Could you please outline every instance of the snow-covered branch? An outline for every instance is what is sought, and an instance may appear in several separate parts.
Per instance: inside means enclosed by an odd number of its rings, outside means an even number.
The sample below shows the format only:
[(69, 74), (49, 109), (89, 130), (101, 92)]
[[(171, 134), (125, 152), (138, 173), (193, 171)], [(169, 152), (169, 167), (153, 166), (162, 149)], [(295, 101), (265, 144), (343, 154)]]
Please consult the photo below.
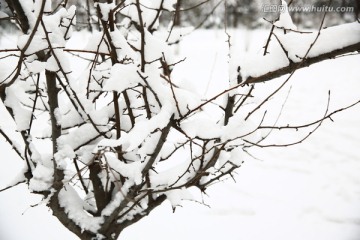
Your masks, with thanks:
[[(241, 66), (241, 73), (245, 83), (255, 83), (268, 81), (293, 72), (297, 70), (325, 60), (332, 59), (338, 56), (360, 51), (360, 23), (354, 22), (320, 30), (319, 37), (313, 45), (313, 42), (318, 34), (316, 31), (312, 33), (303, 33), (291, 32), (286, 34), (278, 33), (277, 37), (278, 37), (283, 47), (287, 49), (287, 54), (284, 53), (280, 46), (274, 47), (269, 54), (265, 55), (260, 54), (249, 56)], [(306, 53), (310, 47), (311, 49), (305, 57)]]

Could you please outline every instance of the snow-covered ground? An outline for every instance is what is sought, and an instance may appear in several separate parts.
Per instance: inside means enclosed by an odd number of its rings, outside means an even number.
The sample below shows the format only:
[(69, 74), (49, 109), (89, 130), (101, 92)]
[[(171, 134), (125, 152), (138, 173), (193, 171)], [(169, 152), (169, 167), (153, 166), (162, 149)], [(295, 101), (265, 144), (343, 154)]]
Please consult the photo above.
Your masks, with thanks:
[[(360, 105), (332, 117), (334, 121), (326, 120), (320, 129), (301, 145), (284, 148), (257, 149), (252, 151), (258, 160), (247, 158), (245, 164), (237, 171), (236, 184), (231, 180), (212, 186), (203, 200), (209, 207), (193, 202), (185, 202), (174, 214), (168, 201), (138, 223), (125, 230), (121, 239), (130, 240), (153, 239), (192, 240), (202, 239), (213, 240), (220, 238), (230, 240), (360, 240)], [(360, 99), (360, 75), (358, 71), (360, 55), (327, 61), (299, 71), (294, 76), (288, 87), (280, 93), (281, 98), (270, 102), (266, 105), (266, 109), (278, 111), (281, 106), (291, 84), (291, 91), (278, 124), (296, 123), (315, 120), (322, 116), (326, 109), (328, 90), (331, 90), (330, 110), (344, 107)], [(0, 239), (9, 240), (48, 240), (76, 239), (76, 237), (61, 226), (44, 205), (32, 207), (40, 202), (40, 197), (27, 194), (25, 185), (21, 185), (0, 194)], [(227, 81), (227, 52), (226, 35), (220, 31), (200, 31), (187, 37), (179, 49), (179, 54), (186, 56), (186, 60), (174, 73), (185, 81), (198, 87), (200, 94), (211, 95), (219, 91), (219, 80)], [(262, 42), (267, 38), (267, 31), (238, 31), (232, 39), (238, 45), (233, 54), (233, 58), (243, 58), (245, 50), (258, 52), (262, 50)], [(0, 188), (10, 180), (22, 165), (9, 151), (9, 147), (0, 139)], [(274, 132), (273, 141), (281, 142), (295, 138), (298, 133), (289, 131), (282, 133)], [(259, 84), (255, 94), (264, 94), (282, 81), (275, 80), (267, 84)], [(202, 80), (210, 80), (208, 84)]]

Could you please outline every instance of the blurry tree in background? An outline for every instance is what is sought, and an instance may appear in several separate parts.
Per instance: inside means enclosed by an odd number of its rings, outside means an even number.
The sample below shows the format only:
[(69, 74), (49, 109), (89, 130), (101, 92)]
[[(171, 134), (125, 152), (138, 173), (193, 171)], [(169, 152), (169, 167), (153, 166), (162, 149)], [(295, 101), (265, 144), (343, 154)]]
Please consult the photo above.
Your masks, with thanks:
[[(176, 25), (189, 26), (197, 26), (207, 28), (223, 28), (226, 19), (228, 27), (241, 27), (254, 28), (264, 24), (263, 17), (271, 21), (278, 17), (277, 12), (267, 12), (263, 7), (267, 5), (279, 5), (282, 0), (268, 0), (264, 1), (254, 0), (183, 0), (179, 0), (173, 8), (178, 11), (174, 19)], [(334, 11), (328, 14), (326, 21), (325, 26), (331, 26), (356, 20), (359, 16), (360, 6), (358, 0), (333, 0), (330, 6), (334, 8), (341, 7), (346, 10), (340, 11)], [(74, 0), (68, 0), (66, 5), (74, 5), (78, 8), (76, 12), (77, 20), (76, 29), (85, 28), (91, 31), (94, 27), (98, 28), (100, 23), (95, 15), (94, 0), (86, 0), (82, 1)], [(301, 10), (289, 12), (296, 24), (307, 28), (313, 28), (319, 25), (321, 18), (319, 11), (310, 11), (302, 9)], [(329, 1), (325, 0), (294, 0), (290, 2), (292, 7), (309, 7), (313, 6), (319, 8), (327, 6)], [(9, 14), (11, 12), (4, 0), (0, 0), (2, 6), (2, 11)], [(0, 26), (5, 27), (13, 26), (7, 21), (1, 21)], [(52, 0), (54, 6), (61, 6), (62, 0)], [(172, 14), (164, 13), (161, 18), (172, 19)], [(115, 1), (120, 4), (120, 0)], [(265, 24), (265, 27), (270, 25)]]
[[(176, 55), (173, 48), (191, 30), (181, 26), (210, 27), (237, 26), (255, 27), (258, 15), (254, 1), (178, 1), (174, 0), (62, 1), (37, 0), (33, 1), (7, 0), (1, 2), (2, 36), (11, 28), (9, 23), (17, 27), (17, 42), (10, 47), (0, 49), (0, 107), (1, 113), (0, 134), (24, 162), (24, 169), (15, 182), (2, 191), (21, 183), (27, 183), (31, 192), (42, 195), (53, 214), (69, 230), (82, 239), (116, 239), (125, 228), (137, 222), (166, 200), (170, 201), (174, 210), (184, 200), (191, 199), (188, 189), (196, 189), (203, 194), (210, 185), (232, 175), (243, 163), (243, 154), (249, 154), (249, 149), (259, 147), (284, 147), (302, 142), (336, 112), (352, 107), (359, 102), (333, 112), (326, 111), (322, 118), (304, 125), (290, 126), (266, 125), (267, 115), (266, 103), (288, 82), (296, 70), (327, 59), (346, 54), (357, 54), (360, 49), (360, 24), (356, 22), (325, 29), (326, 13), (323, 13), (317, 31), (312, 32), (297, 30), (287, 12), (281, 12), (276, 21), (269, 21), (272, 29), (260, 55), (245, 62), (233, 61), (231, 35), (225, 28), (229, 49), (229, 78), (219, 80), (219, 93), (205, 99), (197, 94), (196, 90), (182, 83), (172, 72), (185, 60)], [(309, 129), (309, 133), (295, 142), (277, 145), (266, 140), (273, 130)], [(256, 96), (261, 101), (253, 102), (256, 83), (267, 81), (290, 73), (282, 84), (268, 96)], [(72, 36), (82, 29), (88, 29), (81, 33), (88, 38), (79, 48), (71, 48)], [(333, 41), (339, 34), (347, 37)], [(339, 16), (340, 21), (347, 21), (345, 16)]]

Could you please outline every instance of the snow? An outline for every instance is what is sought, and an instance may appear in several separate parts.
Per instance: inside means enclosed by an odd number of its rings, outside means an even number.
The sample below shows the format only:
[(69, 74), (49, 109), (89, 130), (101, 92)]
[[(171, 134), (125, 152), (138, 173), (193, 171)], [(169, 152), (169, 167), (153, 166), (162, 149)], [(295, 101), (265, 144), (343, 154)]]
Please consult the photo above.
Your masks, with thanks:
[(59, 49), (54, 49), (54, 53), (56, 54), (56, 58), (53, 56), (52, 56), (47, 60), (46, 64), (46, 68), (47, 70), (56, 72), (59, 71), (60, 68), (59, 64), (60, 64), (65, 73), (71, 73), (71, 68), (67, 59), (67, 55), (62, 51)]
[(23, 82), (16, 82), (10, 87), (6, 89), (7, 97), (4, 103), (6, 106), (11, 108), (14, 114), (14, 116), (17, 126), (17, 130), (20, 131), (28, 129), (31, 115), (32, 115), (30, 110), (23, 106), (23, 103), (28, 102), (27, 96), (26, 96), (25, 92), (29, 87), (27, 83)]
[[(96, 52), (97, 50), (102, 53), (109, 53), (108, 47), (106, 45), (105, 41), (103, 41), (102, 36), (103, 38), (103, 33), (101, 32), (97, 32), (95, 31), (91, 36), (91, 38), (86, 38), (82, 40), (87, 44), (80, 46), (77, 47), (80, 49), (83, 47), (84, 50), (92, 51)], [(76, 44), (74, 42), (70, 40), (72, 45)], [(86, 35), (85, 31), (83, 34)]]
[(35, 60), (31, 62), (28, 62), (26, 65), (29, 71), (34, 74), (39, 73), (45, 70), (46, 66), (46, 63), (38, 61), (39, 60)]
[(152, 34), (146, 30), (145, 31), (145, 43), (146, 45), (145, 58), (147, 62), (151, 62), (157, 59), (160, 59), (164, 54), (166, 61), (171, 62), (172, 58), (170, 49), (161, 38)]
[[(311, 49), (307, 56), (309, 57), (313, 57), (326, 52), (342, 48), (342, 47), (354, 44), (359, 40), (360, 36), (360, 23), (355, 22), (337, 26), (331, 27), (321, 30), (319, 38), (316, 41), (316, 43)], [(294, 32), (283, 36), (280, 35), (279, 38), (282, 43), (289, 51), (289, 56), (292, 61), (296, 62), (300, 62), (305, 55), (309, 48), (311, 44), (316, 40), (317, 32), (309, 34), (299, 34)], [(345, 37), (338, 37), (340, 36), (347, 36)]]
[(202, 113), (204, 114), (199, 114), (189, 118), (189, 119), (181, 123), (181, 129), (184, 130), (189, 137), (199, 137), (205, 139), (212, 139), (219, 138), (222, 134), (222, 132), (221, 125), (216, 123), (214, 119), (208, 114)]
[(114, 64), (111, 69), (110, 78), (106, 80), (104, 85), (103, 90), (108, 91), (116, 91), (121, 92), (129, 88), (131, 88), (137, 86), (138, 84), (143, 82), (143, 81), (139, 74), (139, 70), (135, 65), (131, 64), (127, 65), (121, 64)]
[(123, 176), (127, 178), (128, 178), (129, 181), (133, 181), (137, 185), (141, 184), (142, 178), (142, 171), (144, 164), (141, 162), (124, 163), (112, 154), (106, 153), (105, 155), (108, 163), (110, 167)]
[(67, 166), (66, 160), (73, 159), (74, 159), (76, 155), (75, 154), (72, 147), (70, 145), (66, 144), (62, 145), (58, 144), (59, 146), (58, 145), (59, 150), (54, 155), (54, 157), (58, 167), (61, 169), (66, 169), (66, 164)]
[(179, 189), (172, 190), (165, 192), (165, 193), (173, 208), (174, 209), (182, 204), (183, 200), (192, 200), (194, 199), (191, 193), (185, 188), (183, 188)]
[[(141, 15), (143, 22), (145, 26), (150, 26), (150, 25), (153, 21), (153, 20), (156, 15), (156, 10), (152, 8), (152, 6), (151, 1), (146, 1), (146, 0), (141, 3), (142, 4), (147, 7), (140, 6), (141, 10), (142, 10)], [(136, 2), (137, 1), (131, 0), (127, 6), (121, 9), (120, 13), (128, 17), (133, 21), (138, 23), (140, 22), (137, 10)], [(156, 3), (158, 1), (152, 1)], [(131, 1), (132, 3), (131, 5), (130, 3)]]
[(70, 219), (74, 221), (77, 225), (81, 227), (82, 230), (87, 230), (96, 233), (100, 228), (101, 224), (103, 221), (103, 217), (93, 217), (89, 215), (83, 210), (84, 206), (83, 205), (83, 201), (78, 195), (71, 185), (67, 184), (63, 188), (59, 193), (59, 202), (60, 206), (64, 208), (66, 213)]
[(118, 192), (117, 192), (110, 203), (104, 208), (102, 212), (102, 216), (110, 216), (113, 211), (119, 206), (121, 202), (124, 198), (124, 196), (127, 192), (120, 191)]
[(175, 10), (174, 7), (174, 5), (178, 2), (175, 0), (164, 0), (163, 3), (162, 7), (165, 9), (169, 11), (173, 11)]
[[(237, 113), (231, 118), (230, 119), (228, 125), (224, 126), (222, 130), (223, 134), (222, 135), (222, 139), (223, 141), (228, 140), (232, 140), (237, 138), (240, 136), (244, 136), (246, 140), (253, 141), (249, 139), (259, 139), (254, 136), (253, 137), (251, 133), (257, 128), (259, 123), (255, 123), (250, 120), (245, 121), (246, 115), (240, 112), (241, 113)], [(253, 134), (253, 135), (257, 135), (258, 134)]]
[[(263, 161), (252, 160), (240, 150), (233, 149), (230, 153), (234, 164), (242, 166), (235, 177), (237, 183), (228, 182), (215, 185), (206, 192), (210, 197), (202, 196), (205, 202), (213, 208), (209, 209), (195, 203), (181, 202), (182, 208), (177, 208), (175, 214), (171, 214), (171, 207), (180, 203), (179, 199), (186, 198), (182, 194), (174, 193), (169, 195), (173, 205), (167, 202), (141, 221), (125, 230), (122, 237), (129, 240), (136, 239), (215, 239), (222, 238), (232, 240), (238, 239), (261, 240), (265, 238), (271, 240), (303, 239), (312, 240), (324, 239), (331, 240), (356, 240), (360, 233), (359, 229), (360, 211), (358, 203), (360, 198), (359, 177), (359, 137), (354, 133), (358, 132), (360, 117), (358, 107), (334, 117), (335, 123), (326, 120), (320, 130), (307, 142), (299, 146), (283, 149), (259, 149), (251, 153)], [(298, 72), (292, 80), (293, 88), (285, 108), (285, 113), (281, 117), (279, 124), (316, 118), (326, 104), (327, 89), (332, 89), (331, 109), (343, 106), (358, 99), (358, 74), (357, 69), (359, 56), (353, 56), (322, 63)], [(67, 232), (49, 213), (45, 205), (30, 209), (21, 215), (30, 205), (40, 202), (39, 197), (26, 194), (26, 184), (1, 193), (0, 216), (6, 216), (6, 221), (0, 221), (1, 234), (6, 235), (5, 239), (77, 239), (73, 235)], [(202, 31), (188, 37), (180, 49), (181, 53), (190, 57), (182, 66), (186, 71), (175, 73), (182, 76), (173, 76), (190, 82), (206, 95), (220, 92), (227, 84), (227, 68), (222, 64), (213, 64), (226, 61), (226, 45), (221, 31)], [(61, 192), (61, 203), (75, 221), (86, 220), (81, 227), (94, 231), (98, 228), (102, 218), (90, 220), (88, 215), (78, 210), (84, 207), (72, 187), (67, 185)], [(166, 126), (166, 120), (176, 110), (165, 104), (150, 120), (140, 119), (145, 123), (131, 134), (140, 137), (134, 141), (129, 136), (127, 144), (136, 147), (140, 143), (149, 141), (146, 133), (157, 128)], [(1, 149), (7, 155), (0, 159), (7, 167), (0, 170), (1, 183), (8, 181), (12, 168), (18, 168), (16, 158), (8, 150), (9, 146), (0, 141)], [(65, 153), (71, 153), (71, 149), (94, 132), (89, 133), (90, 124), (86, 124), (81, 130), (59, 140), (61, 144), (67, 144), (71, 147), (64, 147)], [(256, 90), (260, 96), (265, 96), (278, 82), (260, 85)], [(170, 178), (172, 170), (150, 177), (159, 183)], [(275, 109), (281, 106), (282, 102), (269, 101), (267, 109)], [(267, 32), (254, 32), (253, 39), (265, 39)], [(221, 84), (212, 81), (208, 84), (198, 79), (225, 79)], [(285, 141), (292, 138), (288, 132), (274, 140)], [(130, 171), (128, 176), (136, 180), (140, 174)], [(41, 165), (37, 171), (50, 171), (49, 167)], [(221, 42), (209, 49), (211, 39)], [(120, 201), (122, 193), (118, 193), (113, 208)], [(22, 231), (12, 231), (14, 225), (21, 227)], [(174, 170), (187, 169), (185, 164)], [(242, 126), (234, 117), (234, 125)], [(346, 84), (339, 84), (339, 79), (343, 79)], [(164, 103), (168, 94), (160, 100)], [(122, 168), (116, 162), (113, 167)], [(209, 75), (209, 70), (214, 67), (213, 73)], [(38, 179), (45, 183), (48, 179)], [(131, 164), (127, 167), (133, 170)], [(8, 159), (15, 160), (10, 163)], [(176, 174), (172, 180), (177, 179)], [(204, 39), (210, 40), (204, 43)]]
[(294, 24), (290, 15), (288, 11), (288, 6), (286, 2), (287, 1), (282, 0), (282, 7), (281, 5), (282, 10), (280, 13), (279, 20), (277, 20), (274, 24), (275, 26), (279, 28), (283, 28), (287, 30), (297, 30), (297, 28)]
[[(185, 36), (190, 34), (190, 33), (194, 31), (194, 27), (173, 27), (172, 29), (170, 24), (168, 31), (169, 31), (168, 43), (175, 43), (182, 40)], [(171, 29), (171, 33), (170, 31)]]
[[(157, 129), (161, 129), (165, 128), (169, 121), (173, 113), (172, 105), (168, 104), (162, 107), (161, 111), (150, 119), (139, 120), (134, 127), (129, 133), (124, 133), (120, 139), (118, 139), (115, 145), (119, 146), (122, 145), (125, 151), (131, 151), (138, 147), (151, 133)], [(103, 146), (104, 146), (107, 141), (98, 143)]]
[[(146, 229), (146, 237), (161, 239), (217, 239), (222, 238), (232, 240), (238, 239), (261, 240), (265, 238), (271, 240), (303, 239), (312, 240), (324, 239), (337, 240), (356, 240), (360, 233), (358, 223), (360, 218), (358, 201), (360, 197), (359, 177), (354, 175), (359, 169), (359, 136), (352, 134), (359, 131), (360, 109), (358, 107), (335, 117), (335, 123), (326, 122), (314, 136), (301, 145), (283, 149), (271, 149), (257, 150), (256, 156), (263, 161), (249, 160), (247, 155), (240, 150), (239, 154), (246, 158), (245, 162), (235, 175), (236, 183), (229, 181), (215, 185), (206, 192), (210, 197), (203, 196), (210, 209), (194, 203), (182, 202), (183, 208), (178, 208), (174, 214), (169, 213), (172, 204), (166, 203), (143, 220), (125, 230), (122, 237), (129, 240), (142, 239), (145, 235), (142, 231)], [(327, 89), (332, 88), (332, 108), (341, 107), (359, 98), (355, 88), (359, 87), (357, 68), (358, 56), (321, 63), (300, 71), (294, 77), (292, 82), (293, 88), (288, 101), (286, 110), (289, 114), (282, 115), (282, 122), (299, 121), (313, 117), (322, 112), (326, 102), (320, 100), (319, 94), (326, 98)], [(199, 33), (189, 37), (183, 46), (189, 47), (181, 50), (185, 54), (192, 54), (195, 45), (199, 55), (207, 54), (207, 60), (196, 75), (190, 70), (192, 65), (198, 63), (197, 56), (189, 57), (187, 64), (189, 73), (182, 72), (184, 78), (198, 79), (206, 74), (213, 65), (213, 58), (221, 56), (226, 59), (224, 48), (217, 47), (211, 54), (203, 40), (218, 36), (213, 31)], [(269, 84), (259, 85), (260, 90), (276, 85), (275, 81)], [(339, 87), (338, 80), (340, 76), (346, 83)], [(279, 102), (270, 103), (269, 108), (280, 106)], [(290, 136), (286, 135), (277, 140), (287, 140)], [(197, 83), (201, 89), (207, 83)], [(215, 72), (223, 72), (223, 68), (219, 67)], [(256, 32), (252, 38), (260, 39)]]
[[(301, 62), (303, 58), (316, 38), (318, 33), (316, 30), (312, 33), (305, 33), (293, 32), (285, 34), (276, 33), (282, 44), (288, 53), (288, 57), (284, 52), (275, 38), (273, 37), (268, 50), (269, 54), (263, 55), (263, 47), (266, 43), (259, 44), (257, 48), (244, 54), (240, 61), (241, 73), (244, 79), (250, 76), (253, 77), (257, 77), (267, 73), (289, 65), (289, 58), (294, 62)], [(312, 57), (347, 46), (351, 44), (355, 44), (358, 40), (360, 35), (360, 23), (355, 22), (332, 27), (321, 30), (320, 35), (316, 42), (315, 46), (313, 46), (307, 56), (308, 57)]]
[[(30, 28), (32, 28), (35, 24), (36, 19), (37, 15), (35, 15), (35, 11), (34, 10), (35, 4), (32, 2), (24, 0), (20, 0), (19, 2), (20, 2), (22, 9), (23, 9), (26, 16), (29, 21)], [(36, 8), (37, 14), (39, 11), (39, 7), (41, 7), (37, 4)], [(41, 1), (36, 1), (39, 2)]]
[[(144, 25), (148, 27), (149, 26), (154, 23), (153, 28), (157, 28), (159, 24), (157, 19), (155, 23), (154, 20), (157, 13), (156, 9), (160, 7), (161, 3), (164, 10), (172, 11), (174, 9), (173, 6), (176, 2), (175, 0), (142, 0), (140, 4), (142, 18)], [(132, 21), (139, 23), (139, 18), (138, 13), (136, 10), (136, 1), (134, 0), (129, 0), (127, 6), (121, 9), (120, 13), (124, 15), (129, 17)]]
[[(183, 186), (186, 182), (186, 180), (190, 179), (194, 176), (194, 172), (192, 167), (188, 172), (190, 161), (189, 157), (185, 156), (180, 156), (186, 160), (184, 162), (178, 163), (174, 166), (169, 169), (161, 171), (162, 172), (158, 173), (149, 172), (150, 177), (151, 181), (151, 187), (156, 190), (163, 190), (167, 188), (167, 186), (176, 187)], [(183, 175), (180, 179), (179, 173)]]
[[(50, 42), (54, 48), (60, 48), (65, 46), (65, 40), (71, 36), (71, 28), (69, 32), (66, 27), (71, 23), (65, 18), (72, 18), (75, 13), (76, 7), (72, 6), (67, 10), (62, 8), (54, 14), (48, 16), (44, 16), (44, 21)], [(37, 52), (48, 48), (48, 43), (45, 37), (45, 33), (43, 29), (39, 27), (24, 54), (30, 55)], [(37, 17), (36, 13), (34, 14), (30, 9), (32, 4), (29, 2), (22, 1), (22, 7), (26, 6), (24, 9), (27, 16), (31, 25), (35, 24), (35, 20)], [(24, 34), (18, 38), (18, 44), (19, 49), (23, 49), (25, 47), (28, 40), (31, 34)], [(57, 51), (58, 55), (63, 51)], [(38, 11), (41, 6), (38, 6)], [(61, 25), (63, 27), (57, 27)]]
[(27, 172), (28, 168), (26, 165), (23, 165), (23, 170), (20, 172), (14, 177), (13, 178), (10, 182), (8, 182), (6, 186), (3, 187), (5, 188), (10, 187), (20, 183), (20, 182), (24, 182), (26, 181), (25, 174)]
[(78, 147), (88, 140), (88, 139), (92, 139), (97, 136), (98, 136), (98, 133), (90, 123), (82, 125), (80, 127), (71, 132), (72, 133), (67, 135), (63, 135), (57, 139), (58, 143), (58, 144), (62, 146), (67, 145), (74, 149)]
[(53, 168), (44, 166), (45, 165), (40, 164), (39, 163), (33, 171), (33, 177), (30, 182), (29, 188), (33, 191), (45, 191), (49, 190), (52, 185), (53, 175)]
[[(30, 55), (39, 51), (46, 49), (48, 46), (46, 39), (43, 38), (43, 36), (37, 35), (35, 35), (28, 48), (25, 52), (25, 54)], [(30, 35), (23, 35), (18, 38), (18, 45), (19, 49), (23, 49), (25, 46), (27, 42)]]
[[(125, 39), (124, 35), (128, 35), (127, 30), (123, 29), (120, 30), (116, 29), (112, 32), (110, 32), (112, 42), (117, 49), (118, 60), (121, 62), (122, 60), (122, 58), (127, 58), (138, 59), (138, 55), (140, 55), (134, 51), (130, 46), (126, 39)], [(124, 32), (120, 31), (123, 30)]]

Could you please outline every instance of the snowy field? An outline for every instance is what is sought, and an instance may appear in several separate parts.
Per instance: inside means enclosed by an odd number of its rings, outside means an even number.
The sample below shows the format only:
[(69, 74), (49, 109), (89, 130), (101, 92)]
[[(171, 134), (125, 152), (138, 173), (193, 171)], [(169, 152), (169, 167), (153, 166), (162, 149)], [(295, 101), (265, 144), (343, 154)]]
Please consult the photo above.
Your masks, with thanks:
[[(221, 239), (232, 240), (360, 240), (360, 105), (332, 117), (334, 121), (326, 120), (317, 132), (302, 144), (286, 148), (254, 149), (250, 152), (258, 159), (248, 158), (235, 177), (236, 183), (231, 179), (210, 188), (204, 199), (206, 206), (193, 202), (186, 202), (172, 214), (170, 203), (166, 202), (147, 217), (124, 231), (121, 239), (128, 240), (154, 239), (161, 240), (196, 240), (200, 239), (213, 240)], [(279, 98), (269, 102), (266, 106), (267, 110), (280, 109), (291, 87), (291, 90), (278, 124), (302, 123), (319, 119), (325, 113), (329, 89), (331, 90), (330, 111), (347, 106), (360, 99), (360, 76), (359, 71), (360, 55), (327, 61), (299, 71), (295, 74), (287, 87), (279, 94)], [(40, 203), (41, 198), (26, 193), (26, 185), (21, 185), (0, 194), (0, 240), (71, 240), (77, 238), (60, 225), (45, 205), (34, 206)], [(180, 55), (187, 56), (186, 60), (174, 73), (184, 81), (196, 86), (200, 94), (211, 95), (219, 91), (219, 81), (227, 81), (227, 52), (226, 35), (220, 31), (199, 31), (187, 37), (178, 50)], [(238, 31), (232, 40), (237, 43), (233, 56), (243, 60), (245, 51), (260, 52), (268, 33), (264, 31)], [(14, 155), (9, 153), (9, 146), (0, 139), (0, 188), (6, 184), (23, 165)], [(260, 84), (256, 89), (257, 96), (264, 95), (280, 83), (280, 78), (267, 84)], [(293, 132), (275, 133), (272, 139), (276, 142), (284, 142), (296, 139), (297, 133)], [(78, 36), (74, 45), (82, 46), (82, 36)]]

